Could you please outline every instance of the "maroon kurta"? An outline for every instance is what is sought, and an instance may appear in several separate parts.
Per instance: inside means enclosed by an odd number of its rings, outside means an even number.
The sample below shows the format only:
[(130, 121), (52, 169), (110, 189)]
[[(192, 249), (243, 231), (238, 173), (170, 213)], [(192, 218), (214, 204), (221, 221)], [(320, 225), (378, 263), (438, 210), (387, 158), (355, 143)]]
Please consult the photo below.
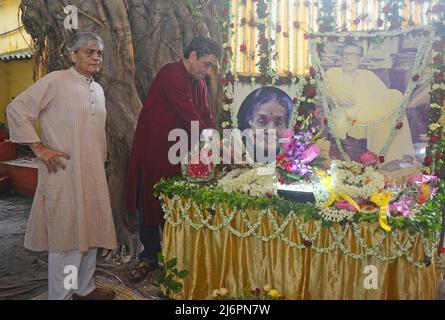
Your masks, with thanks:
[(179, 128), (185, 129), (190, 135), (191, 121), (199, 121), (199, 127), (200, 131), (206, 128), (215, 128), (214, 119), (207, 100), (207, 89), (205, 80), (196, 80), (189, 74), (181, 60), (162, 66), (151, 86), (146, 100), (139, 117), (133, 143), (129, 171), (126, 199), (126, 206), (131, 212), (135, 212), (137, 207), (137, 190), (138, 178), (141, 178), (141, 199), (144, 225), (160, 225), (163, 221), (163, 215), (160, 202), (153, 194), (153, 187), (160, 179), (181, 175), (180, 165), (172, 165), (168, 159), (168, 152), (170, 148), (177, 141), (168, 141), (168, 135), (171, 130)]

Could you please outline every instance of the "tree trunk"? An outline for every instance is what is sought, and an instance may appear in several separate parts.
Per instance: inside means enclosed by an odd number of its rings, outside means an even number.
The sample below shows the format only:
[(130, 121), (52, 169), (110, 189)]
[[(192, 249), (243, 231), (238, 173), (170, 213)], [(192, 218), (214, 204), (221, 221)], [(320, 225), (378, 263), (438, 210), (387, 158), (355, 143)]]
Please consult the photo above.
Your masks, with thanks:
[[(216, 11), (216, 4), (210, 0), (118, 0), (96, 1), (74, 0), (21, 0), (21, 6), (23, 23), (36, 42), (36, 55), (48, 72), (69, 67), (70, 63), (65, 51), (65, 44), (72, 35), (72, 31), (64, 29), (65, 15), (62, 9), (69, 4), (78, 8), (78, 29), (94, 32), (101, 36), (105, 44), (103, 69), (96, 78), (104, 88), (107, 104), (107, 123), (106, 128), (110, 161), (107, 167), (107, 172), (110, 194), (118, 239), (120, 243), (128, 246), (132, 255), (136, 255), (137, 239), (135, 220), (129, 216), (124, 207), (124, 199), (127, 171), (132, 142), (138, 116), (149, 87), (157, 72), (165, 63), (182, 58), (183, 48), (197, 35), (208, 36), (222, 44), (218, 28), (213, 18)], [(215, 103), (221, 94), (215, 74), (209, 81), (210, 104), (215, 108)]]

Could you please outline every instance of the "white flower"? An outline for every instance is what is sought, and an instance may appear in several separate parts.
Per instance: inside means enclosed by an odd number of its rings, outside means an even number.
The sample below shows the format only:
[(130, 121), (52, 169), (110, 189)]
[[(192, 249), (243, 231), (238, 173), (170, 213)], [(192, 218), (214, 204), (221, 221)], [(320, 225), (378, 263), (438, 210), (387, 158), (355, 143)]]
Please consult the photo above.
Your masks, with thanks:
[(230, 109), (230, 105), (226, 104), (223, 105), (223, 110), (225, 111), (229, 111)]
[(316, 80), (314, 79), (310, 79), (309, 82), (311, 84), (315, 84), (316, 82)]
[(431, 108), (436, 108), (440, 109), (442, 107), (436, 103), (432, 103), (431, 106)]
[(301, 96), (299, 100), (302, 101), (306, 101), (306, 97), (305, 96)]
[(306, 100), (308, 101), (306, 102), (310, 103), (314, 103), (314, 99), (310, 98)]
[(430, 130), (434, 131), (440, 127), (441, 126), (437, 123), (434, 123), (429, 126)]
[(438, 84), (433, 84), (432, 87), (433, 90), (441, 88), (440, 87), (440, 85)]

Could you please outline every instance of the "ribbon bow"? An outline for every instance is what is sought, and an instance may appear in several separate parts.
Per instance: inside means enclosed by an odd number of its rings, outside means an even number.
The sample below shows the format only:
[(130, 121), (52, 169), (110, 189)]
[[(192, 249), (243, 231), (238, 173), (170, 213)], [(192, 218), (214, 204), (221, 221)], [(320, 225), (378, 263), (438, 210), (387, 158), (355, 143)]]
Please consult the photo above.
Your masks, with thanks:
[(329, 207), (330, 206), (337, 200), (345, 199), (349, 204), (350, 204), (358, 211), (360, 211), (360, 208), (356, 201), (346, 194), (344, 193), (335, 193), (332, 189), (331, 184), (331, 180), (332, 180), (331, 176), (327, 176), (323, 178), (322, 178), (320, 182), (323, 186), (329, 193), (330, 194), (330, 198), (324, 203), (324, 205)]
[(369, 199), (370, 201), (374, 203), (378, 206), (380, 207), (379, 214), (379, 224), (381, 228), (382, 228), (386, 231), (391, 231), (391, 227), (388, 225), (387, 214), (388, 210), (388, 206), (392, 196), (391, 192), (383, 192), (379, 193), (374, 193)]

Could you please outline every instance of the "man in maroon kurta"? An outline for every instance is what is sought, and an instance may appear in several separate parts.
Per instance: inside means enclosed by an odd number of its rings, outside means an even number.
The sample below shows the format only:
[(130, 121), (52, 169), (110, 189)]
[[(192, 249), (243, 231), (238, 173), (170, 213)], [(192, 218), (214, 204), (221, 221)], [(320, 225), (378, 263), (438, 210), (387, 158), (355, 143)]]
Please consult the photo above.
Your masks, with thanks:
[(175, 62), (169, 63), (162, 67), (151, 86), (139, 117), (133, 143), (129, 171), (126, 199), (126, 206), (132, 212), (139, 211), (141, 219), (139, 233), (140, 239), (144, 246), (144, 251), (139, 255), (140, 263), (130, 276), (130, 280), (135, 282), (143, 279), (147, 273), (158, 267), (156, 253), (161, 251), (160, 245), (159, 226), (163, 225), (163, 215), (160, 201), (153, 194), (153, 186), (162, 178), (181, 176), (180, 164), (171, 164), (168, 158), (168, 152), (170, 148), (177, 141), (168, 141), (168, 136), (171, 130), (180, 128), (186, 130), (190, 138), (191, 122), (198, 121), (200, 131), (207, 128), (215, 128), (214, 119), (207, 100), (207, 89), (205, 79), (217, 64), (217, 60), (220, 56), (220, 48), (217, 43), (207, 38), (198, 37), (193, 40), (184, 52), (185, 58)]

